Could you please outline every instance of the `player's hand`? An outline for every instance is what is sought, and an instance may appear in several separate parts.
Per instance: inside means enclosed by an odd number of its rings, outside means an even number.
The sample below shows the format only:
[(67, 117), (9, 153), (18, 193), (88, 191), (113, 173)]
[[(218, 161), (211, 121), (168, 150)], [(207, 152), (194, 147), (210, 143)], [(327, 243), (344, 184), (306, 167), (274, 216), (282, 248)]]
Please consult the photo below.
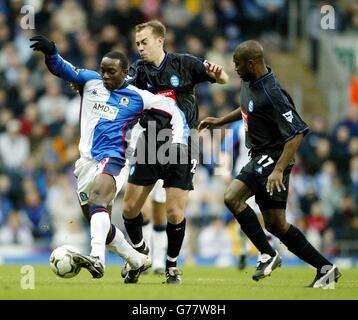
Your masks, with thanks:
[(281, 190), (285, 191), (287, 189), (286, 188), (283, 182), (283, 172), (280, 170), (274, 169), (270, 175), (269, 176), (267, 181), (266, 188), (267, 191), (272, 197), (274, 189), (276, 188), (278, 192), (281, 192)]
[(211, 130), (212, 128), (220, 126), (220, 118), (211, 117), (207, 117), (200, 122), (198, 127), (199, 131), (204, 130), (202, 129), (207, 129)]
[(214, 63), (207, 60), (206, 59), (204, 64), (206, 68), (208, 74), (214, 76), (215, 78), (220, 75), (223, 69), (224, 68), (220, 65)]
[(51, 41), (44, 36), (40, 35), (33, 36), (35, 37), (30, 38), (30, 41), (35, 41), (29, 46), (35, 51), (40, 51), (44, 53), (45, 54), (52, 54), (55, 50), (55, 43), (52, 41)]
[(70, 89), (76, 93), (79, 93), (80, 86), (77, 84), (73, 83), (69, 83), (69, 85)]

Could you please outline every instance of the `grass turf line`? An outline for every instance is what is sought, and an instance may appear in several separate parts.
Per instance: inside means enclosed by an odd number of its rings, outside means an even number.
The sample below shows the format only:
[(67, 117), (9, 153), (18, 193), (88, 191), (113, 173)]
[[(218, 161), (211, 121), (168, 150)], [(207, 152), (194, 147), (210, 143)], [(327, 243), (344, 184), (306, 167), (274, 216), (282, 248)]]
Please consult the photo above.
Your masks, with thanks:
[(79, 275), (71, 279), (60, 279), (45, 265), (33, 265), (35, 272), (35, 289), (21, 289), (21, 280), (24, 276), (21, 272), (21, 265), (1, 265), (0, 270), (0, 300), (25, 299), (54, 299), (59, 300), (66, 299), (87, 300), (85, 299), (152, 300), (208, 300), (212, 299), (237, 300), (257, 300), (261, 299), (270, 300), (299, 300), (316, 299), (323, 300), (358, 299), (358, 269), (352, 269), (342, 270), (342, 276), (334, 290), (327, 290), (304, 288), (314, 279), (315, 271), (308, 267), (284, 267), (274, 271), (271, 276), (257, 282), (250, 279), (255, 268), (249, 268), (243, 271), (239, 271), (235, 268), (195, 267), (183, 267), (183, 285), (171, 285), (163, 284), (165, 277), (150, 273), (141, 276), (137, 284), (124, 284), (120, 274), (120, 266), (110, 266), (106, 268), (105, 276), (101, 279), (92, 279), (87, 270), (81, 270)]

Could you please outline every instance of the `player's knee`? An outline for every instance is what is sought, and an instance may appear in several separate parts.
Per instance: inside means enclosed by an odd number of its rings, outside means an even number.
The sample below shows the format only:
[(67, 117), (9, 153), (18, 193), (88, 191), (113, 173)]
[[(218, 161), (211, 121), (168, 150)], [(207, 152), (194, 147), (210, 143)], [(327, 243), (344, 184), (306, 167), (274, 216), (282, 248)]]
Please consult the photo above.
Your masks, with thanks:
[(136, 204), (136, 202), (129, 198), (129, 199), (123, 201), (123, 207), (122, 205), (123, 215), (124, 217), (129, 219), (133, 218), (137, 216), (141, 208), (138, 209), (138, 207)]
[(227, 208), (236, 214), (243, 210), (245, 207), (245, 201), (242, 201), (242, 199), (239, 199), (236, 194), (235, 194), (229, 190), (227, 190), (224, 195), (224, 202)]
[(107, 207), (108, 205), (112, 199), (110, 199), (110, 193), (106, 193), (98, 187), (94, 187), (91, 191), (89, 197), (89, 204), (91, 205), (95, 204), (97, 205), (101, 205)]
[(287, 231), (289, 226), (286, 221), (284, 222), (279, 222), (275, 221), (273, 222), (269, 221), (265, 221), (265, 229), (273, 235), (279, 238), (280, 237), (284, 235)]
[(172, 224), (176, 224), (180, 223), (183, 219), (184, 215), (184, 210), (178, 206), (171, 206), (167, 207), (167, 220)]

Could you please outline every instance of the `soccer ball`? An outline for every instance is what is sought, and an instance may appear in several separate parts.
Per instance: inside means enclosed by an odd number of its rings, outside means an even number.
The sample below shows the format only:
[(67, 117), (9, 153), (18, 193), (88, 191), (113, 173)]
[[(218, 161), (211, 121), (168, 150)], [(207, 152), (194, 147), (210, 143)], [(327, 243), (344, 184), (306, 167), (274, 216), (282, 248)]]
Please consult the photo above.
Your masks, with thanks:
[(73, 253), (80, 253), (78, 249), (72, 246), (68, 245), (64, 245), (55, 249), (52, 253), (49, 260), (51, 270), (58, 276), (62, 278), (71, 278), (75, 276), (80, 272), (81, 268), (74, 263), (72, 259)]

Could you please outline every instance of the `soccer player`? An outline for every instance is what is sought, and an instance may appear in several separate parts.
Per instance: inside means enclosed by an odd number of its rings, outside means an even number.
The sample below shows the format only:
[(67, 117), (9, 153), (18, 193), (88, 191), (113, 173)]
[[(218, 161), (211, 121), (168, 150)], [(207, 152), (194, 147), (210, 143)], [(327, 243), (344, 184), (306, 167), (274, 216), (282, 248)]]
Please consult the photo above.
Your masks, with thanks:
[(162, 96), (157, 96), (147, 91), (139, 89), (125, 82), (128, 68), (128, 60), (122, 53), (114, 51), (107, 53), (102, 59), (100, 67), (101, 74), (94, 71), (76, 68), (60, 56), (54, 43), (43, 36), (39, 35), (31, 38), (34, 43), (29, 46), (35, 50), (44, 53), (47, 67), (55, 75), (79, 86), (82, 100), (80, 118), (80, 142), (79, 147), (81, 158), (76, 162), (74, 174), (77, 178), (77, 190), (82, 210), (90, 223), (91, 243), (91, 252), (89, 256), (75, 255), (74, 260), (77, 264), (89, 270), (94, 278), (100, 278), (104, 275), (105, 261), (105, 249), (106, 245), (127, 261), (138, 274), (151, 266), (151, 261), (149, 257), (136, 251), (125, 240), (123, 233), (110, 222), (111, 208), (115, 197), (120, 190), (126, 178), (125, 165), (125, 157), (126, 145), (125, 136), (127, 132), (137, 121), (139, 115), (152, 108), (159, 114), (163, 113), (167, 122), (172, 122), (173, 135), (176, 127), (176, 119), (179, 119), (181, 129), (181, 116), (174, 101)]
[[(230, 134), (226, 135), (224, 140), (221, 146), (221, 157), (228, 160), (223, 161), (227, 166), (232, 163), (234, 170), (232, 170), (232, 173), (235, 177), (241, 170), (250, 160), (249, 154), (249, 150), (245, 144), (245, 133), (246, 135), (245, 126), (243, 120), (242, 120), (232, 122), (229, 128), (230, 130)], [(242, 270), (246, 268), (247, 264), (247, 258), (249, 254), (251, 243), (241, 229), (239, 231), (239, 236), (241, 247), (238, 264), (239, 269)], [(254, 211), (257, 215), (260, 213), (260, 209), (255, 201), (254, 196), (251, 196), (246, 202)], [(224, 179), (225, 183), (229, 178), (228, 176), (231, 172), (230, 168), (225, 168), (228, 174), (224, 175)], [(272, 244), (271, 236), (268, 232), (264, 230), (268, 239)], [(233, 145), (234, 150), (233, 154), (230, 154), (232, 149), (231, 148)]]
[(294, 156), (304, 136), (308, 133), (309, 129), (300, 117), (289, 94), (284, 90), (270, 68), (264, 62), (262, 46), (256, 41), (250, 40), (240, 44), (234, 51), (233, 59), (236, 71), (243, 81), (240, 93), (240, 107), (227, 115), (220, 118), (207, 117), (199, 125), (199, 129), (209, 129), (229, 123), (243, 118), (246, 129), (246, 145), (250, 150), (251, 160), (242, 169), (226, 190), (224, 198), (225, 203), (241, 226), (244, 232), (261, 253), (253, 279), (257, 281), (271, 274), (274, 269), (281, 265), (281, 257), (270, 245), (254, 211), (246, 204), (246, 200), (254, 195), (262, 213), (265, 226), (268, 231), (280, 239), (283, 244), (298, 257), (317, 269), (317, 273), (310, 287), (316, 288), (323, 287), (338, 280), (340, 273), (337, 267), (320, 254), (307, 240), (303, 233), (294, 226), (287, 223), (285, 216), (290, 172), (294, 163)]
[[(136, 26), (135, 40), (137, 48), (141, 58), (130, 67), (129, 74), (129, 82), (140, 88), (148, 90), (156, 94), (164, 95), (176, 101), (183, 117), (183, 139), (181, 144), (173, 144), (173, 149), (177, 148), (178, 154), (185, 154), (186, 164), (182, 163), (162, 165), (158, 162), (154, 164), (145, 163), (141, 165), (137, 162), (131, 170), (123, 202), (123, 213), (124, 223), (128, 234), (135, 248), (140, 252), (146, 252), (146, 245), (143, 240), (142, 229), (143, 218), (141, 210), (146, 199), (158, 179), (162, 179), (166, 194), (166, 203), (167, 223), (166, 230), (168, 241), (166, 265), (166, 282), (170, 284), (181, 284), (181, 272), (177, 267), (177, 261), (185, 233), (185, 222), (184, 212), (189, 190), (193, 189), (192, 180), (198, 161), (198, 155), (189, 151), (194, 149), (189, 134), (190, 129), (197, 126), (198, 109), (195, 94), (195, 85), (202, 82), (215, 82), (225, 84), (228, 80), (228, 76), (220, 65), (200, 59), (194, 56), (186, 54), (168, 53), (163, 50), (166, 30), (163, 24), (156, 19)], [(146, 150), (150, 149), (149, 144), (154, 142), (145, 138)], [(148, 120), (156, 119), (156, 115), (153, 111)], [(155, 142), (159, 148), (164, 143)], [(131, 270), (125, 276), (131, 278)]]

